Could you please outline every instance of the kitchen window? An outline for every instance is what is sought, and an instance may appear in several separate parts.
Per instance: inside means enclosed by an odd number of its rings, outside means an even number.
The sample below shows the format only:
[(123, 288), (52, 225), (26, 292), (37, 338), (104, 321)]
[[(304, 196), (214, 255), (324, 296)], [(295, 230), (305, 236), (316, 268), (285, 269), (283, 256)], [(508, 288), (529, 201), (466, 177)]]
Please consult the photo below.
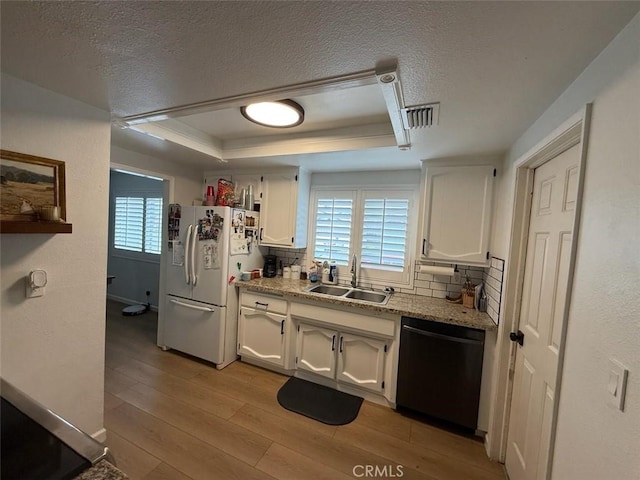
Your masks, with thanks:
[(417, 218), (414, 210), (416, 190), (404, 187), (379, 189), (365, 188), (317, 188), (312, 191), (312, 224), (310, 230), (313, 259), (335, 261), (338, 266), (341, 283), (347, 283), (350, 278), (351, 259), (355, 253), (358, 259), (358, 280), (360, 284), (389, 284), (406, 286), (412, 284), (411, 267), (413, 260), (413, 241), (414, 227), (409, 219)]
[(115, 196), (114, 249), (157, 255), (161, 254), (162, 226), (162, 198), (138, 196)]

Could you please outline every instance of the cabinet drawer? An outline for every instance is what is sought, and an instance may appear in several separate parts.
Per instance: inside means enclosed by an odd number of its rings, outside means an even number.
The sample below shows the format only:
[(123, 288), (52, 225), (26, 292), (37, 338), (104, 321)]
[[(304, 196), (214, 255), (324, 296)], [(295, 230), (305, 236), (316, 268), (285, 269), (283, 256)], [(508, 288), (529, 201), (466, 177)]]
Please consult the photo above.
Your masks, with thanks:
[(241, 296), (241, 305), (260, 310), (266, 310), (266, 311), (278, 313), (286, 315), (287, 311), (287, 301), (280, 297), (254, 293), (252, 292), (243, 292)]

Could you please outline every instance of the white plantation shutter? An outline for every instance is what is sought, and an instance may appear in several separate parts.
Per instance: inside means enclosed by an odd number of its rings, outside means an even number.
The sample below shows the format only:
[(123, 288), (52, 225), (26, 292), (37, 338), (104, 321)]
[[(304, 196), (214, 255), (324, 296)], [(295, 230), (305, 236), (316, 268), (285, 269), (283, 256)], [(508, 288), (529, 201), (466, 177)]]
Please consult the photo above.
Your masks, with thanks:
[(364, 205), (361, 256), (361, 263), (363, 267), (372, 268), (383, 268), (401, 272), (405, 266), (409, 209), (409, 198), (365, 198)]
[(143, 239), (144, 209), (144, 198), (140, 197), (115, 197), (115, 204), (114, 247), (119, 249), (142, 252)]
[(114, 246), (117, 249), (155, 254), (161, 254), (162, 214), (162, 198), (153, 198), (116, 196), (115, 203)]
[(349, 254), (351, 234), (351, 228), (353, 213), (353, 198), (335, 198), (324, 196), (320, 196), (317, 201), (316, 207), (315, 226), (314, 258), (322, 260), (334, 260), (339, 265), (347, 265), (349, 261)]
[(155, 253), (159, 255), (161, 251), (162, 233), (162, 198), (147, 198), (145, 213), (144, 236), (144, 251), (148, 253)]
[(384, 285), (405, 286), (413, 284), (412, 268), (415, 228), (414, 213), (416, 187), (388, 186), (384, 189), (376, 188), (348, 188), (318, 188), (313, 190), (312, 197), (313, 212), (310, 216), (310, 242), (313, 247), (313, 258), (321, 260), (335, 260), (339, 267), (339, 275), (341, 279), (349, 278), (352, 256), (357, 255), (358, 281), (363, 285), (380, 284)]

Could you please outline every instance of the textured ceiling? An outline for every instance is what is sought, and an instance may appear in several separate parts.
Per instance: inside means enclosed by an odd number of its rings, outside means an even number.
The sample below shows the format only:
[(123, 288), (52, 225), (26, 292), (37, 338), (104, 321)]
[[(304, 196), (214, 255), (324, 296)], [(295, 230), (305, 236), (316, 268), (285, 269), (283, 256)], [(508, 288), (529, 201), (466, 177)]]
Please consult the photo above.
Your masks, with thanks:
[[(325, 1), (303, 2), (250, 1), (218, 2), (179, 1), (20, 2), (1, 1), (1, 71), (123, 116), (267, 89), (374, 68), (380, 62), (397, 60), (407, 105), (441, 101), (440, 126), (411, 133), (413, 146), (411, 152), (387, 151), (393, 166), (417, 166), (418, 159), (504, 152), (630, 20), (640, 7), (639, 2), (377, 2)], [(113, 139), (129, 148), (161, 155), (175, 155), (175, 149), (116, 132)], [(201, 165), (203, 155), (182, 151), (181, 159)], [(322, 165), (330, 167), (332, 161), (324, 153)], [(353, 165), (367, 164), (353, 154)], [(299, 162), (313, 162), (313, 156), (304, 156)]]

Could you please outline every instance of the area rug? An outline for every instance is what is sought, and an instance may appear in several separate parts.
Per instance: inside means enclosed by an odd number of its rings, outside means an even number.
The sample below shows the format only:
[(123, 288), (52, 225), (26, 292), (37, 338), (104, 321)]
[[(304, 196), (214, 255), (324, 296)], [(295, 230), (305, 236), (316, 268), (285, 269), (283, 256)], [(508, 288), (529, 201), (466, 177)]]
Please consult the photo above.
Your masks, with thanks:
[(278, 390), (277, 399), (280, 405), (286, 409), (330, 425), (342, 425), (350, 423), (357, 417), (363, 400), (362, 398), (294, 377), (290, 377), (288, 381)]

